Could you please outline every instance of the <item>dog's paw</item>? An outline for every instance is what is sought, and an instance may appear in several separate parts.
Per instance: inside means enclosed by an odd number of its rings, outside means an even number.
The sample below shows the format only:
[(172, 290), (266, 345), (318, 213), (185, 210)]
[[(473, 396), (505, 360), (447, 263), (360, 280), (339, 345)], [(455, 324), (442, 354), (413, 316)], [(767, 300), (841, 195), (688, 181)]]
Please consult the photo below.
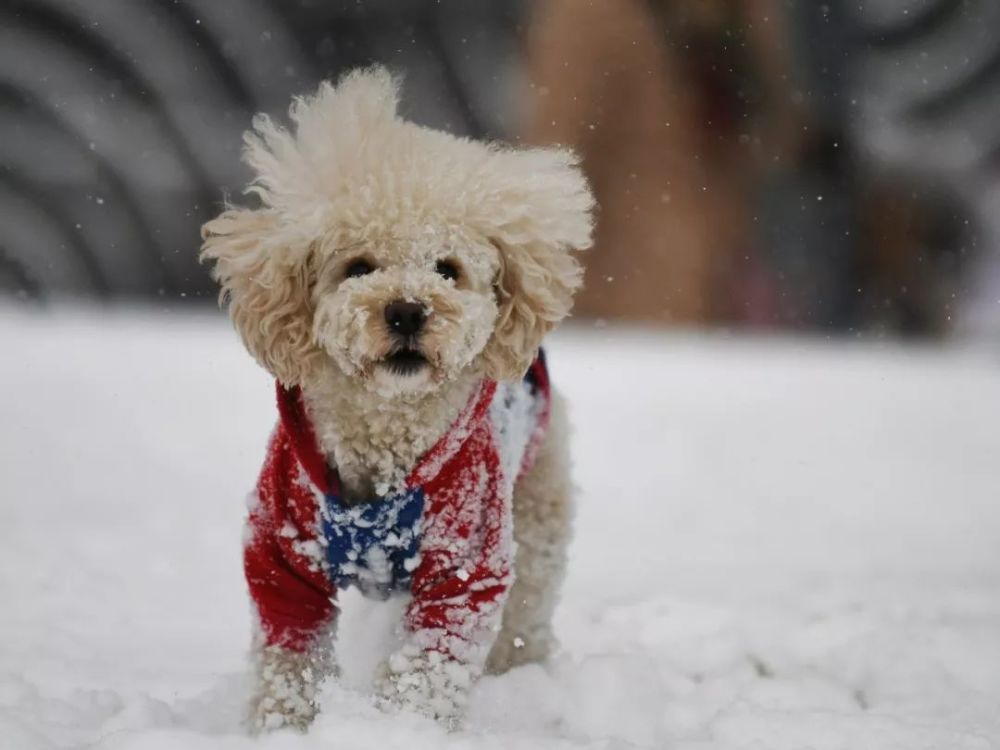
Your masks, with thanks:
[(258, 734), (284, 728), (291, 728), (302, 732), (306, 731), (317, 713), (316, 705), (307, 698), (294, 692), (284, 696), (277, 696), (270, 694), (260, 694), (255, 696), (251, 704), (246, 721), (247, 728), (251, 734)]
[(490, 653), (486, 665), (486, 673), (493, 675), (503, 674), (517, 667), (532, 663), (546, 663), (558, 644), (548, 627), (535, 628), (531, 633), (524, 636), (501, 633)]
[(255, 734), (288, 727), (304, 732), (314, 719), (318, 709), (317, 700), (321, 682), (328, 671), (319, 667), (309, 656), (272, 647), (262, 650), (257, 666), (257, 682), (246, 719), (248, 731)]
[(375, 689), (376, 703), (384, 710), (410, 710), (433, 719), (450, 729), (455, 729), (460, 725), (466, 709), (473, 676), (469, 667), (436, 651), (423, 651), (411, 644), (399, 650), (380, 666), (376, 676)]

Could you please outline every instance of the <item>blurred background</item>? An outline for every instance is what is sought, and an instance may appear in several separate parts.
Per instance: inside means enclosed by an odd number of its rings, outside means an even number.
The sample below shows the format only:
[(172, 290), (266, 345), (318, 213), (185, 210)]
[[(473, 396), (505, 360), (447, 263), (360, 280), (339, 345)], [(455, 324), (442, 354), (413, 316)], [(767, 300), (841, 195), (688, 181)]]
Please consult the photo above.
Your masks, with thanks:
[(534, 144), (563, 143), (580, 150), (600, 204), (596, 247), (586, 255), (587, 286), (577, 305), (577, 317), (597, 321), (933, 336), (1000, 333), (1000, 34), (1000, 4), (992, 0), (867, 0), (862, 2), (767, 0), (1, 0), (0, 10), (0, 296), (32, 305), (79, 298), (188, 306), (213, 305), (216, 291), (197, 259), (200, 224), (218, 211), (225, 195), (236, 197), (249, 177), (239, 160), (240, 135), (257, 111), (282, 117), (291, 98), (354, 66), (379, 61), (406, 75), (404, 112), (414, 120), (462, 134)]
[[(998, 0), (0, 0), (0, 750), (305, 747), (409, 747), (780, 749), (930, 748), (996, 750), (1000, 729), (1000, 32)], [(217, 290), (198, 259), (200, 225), (241, 193), (250, 176), (240, 161), (241, 135), (258, 111), (284, 121), (291, 97), (373, 61), (405, 74), (404, 115), (467, 136), (531, 144), (564, 143), (578, 150), (601, 205), (576, 318), (548, 342), (555, 381), (573, 406), (574, 543), (555, 628), (564, 648), (551, 665), (484, 681), (473, 697), (469, 731), (445, 739), (438, 728), (380, 717), (369, 698), (373, 646), (394, 624), (351, 598), (344, 623), (346, 691), (330, 684), (322, 719), (307, 737), (242, 738), (236, 735), (247, 692), (245, 645), (251, 636), (241, 562), (245, 491), (252, 486), (275, 417), (272, 379), (252, 362), (216, 304)]]

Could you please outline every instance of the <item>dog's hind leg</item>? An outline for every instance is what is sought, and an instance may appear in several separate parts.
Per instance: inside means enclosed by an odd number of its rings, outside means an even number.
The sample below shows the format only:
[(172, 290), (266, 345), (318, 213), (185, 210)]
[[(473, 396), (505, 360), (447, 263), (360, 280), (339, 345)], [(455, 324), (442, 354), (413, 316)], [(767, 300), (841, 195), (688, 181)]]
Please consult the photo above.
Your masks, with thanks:
[(556, 645), (551, 622), (565, 571), (567, 546), (570, 538), (572, 509), (568, 451), (568, 430), (563, 399), (554, 393), (549, 431), (531, 469), (522, 476), (515, 487), (513, 499), (514, 535), (517, 546), (515, 561), (515, 579), (504, 608), (501, 631), (487, 661), (487, 672), (498, 674), (525, 663), (545, 661)]

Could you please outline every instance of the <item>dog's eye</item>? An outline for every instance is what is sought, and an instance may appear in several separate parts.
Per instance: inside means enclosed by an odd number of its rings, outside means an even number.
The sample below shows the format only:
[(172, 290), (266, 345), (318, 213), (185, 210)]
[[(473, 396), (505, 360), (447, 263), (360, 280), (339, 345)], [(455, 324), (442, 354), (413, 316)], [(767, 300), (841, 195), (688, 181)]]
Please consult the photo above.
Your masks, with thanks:
[(445, 279), (453, 280), (457, 280), (459, 273), (458, 267), (452, 262), (443, 260), (436, 263), (436, 272)]
[(375, 269), (370, 262), (360, 259), (354, 261), (345, 269), (345, 278), (357, 278), (369, 274)]

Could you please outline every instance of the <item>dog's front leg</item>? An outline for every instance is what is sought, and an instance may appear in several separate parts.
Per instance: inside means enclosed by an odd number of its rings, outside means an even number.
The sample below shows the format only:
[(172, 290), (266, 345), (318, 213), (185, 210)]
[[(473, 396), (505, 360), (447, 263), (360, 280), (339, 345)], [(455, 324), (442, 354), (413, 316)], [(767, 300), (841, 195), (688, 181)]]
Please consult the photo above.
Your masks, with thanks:
[(380, 666), (375, 683), (376, 699), (381, 708), (393, 710), (402, 709), (414, 711), (440, 722), (450, 729), (458, 726), (465, 711), (469, 691), (476, 675), (482, 672), (482, 666), (470, 664), (438, 651), (423, 648), (413, 641), (409, 641)]
[(254, 663), (254, 686), (247, 718), (248, 727), (253, 734), (289, 726), (304, 732), (317, 714), (319, 692), (323, 681), (336, 673), (333, 651), (333, 632), (321, 635), (307, 650), (295, 650), (277, 645), (255, 644), (251, 656)]
[(411, 710), (437, 720), (450, 729), (456, 728), (464, 717), (471, 687), (484, 670), (486, 658), (495, 641), (500, 625), (500, 606), (493, 615), (481, 620), (482, 611), (471, 616), (479, 622), (475, 632), (467, 632), (465, 636), (452, 635), (442, 628), (419, 630), (409, 634), (403, 646), (388, 658), (380, 667), (376, 677), (375, 689), (378, 702), (384, 708)]
[(404, 645), (383, 664), (376, 680), (376, 694), (381, 705), (409, 708), (436, 719), (452, 729), (463, 719), (472, 683), (481, 675), (500, 628), (503, 608), (512, 582), (513, 537), (510, 489), (498, 471), (488, 469), (497, 460), (493, 435), (486, 430), (474, 434), (464, 461), (439, 472), (423, 487), (429, 500), (422, 515), (420, 554), (410, 582), (412, 596), (403, 623), (406, 634)]
[(485, 662), (499, 632), (503, 606), (510, 584), (508, 557), (504, 555), (491, 558), (496, 567), (485, 565), (470, 573), (464, 568), (455, 569), (429, 582), (417, 578), (414, 595), (404, 622), (407, 633), (404, 645), (380, 666), (375, 685), (377, 700), (384, 707), (409, 709), (440, 721), (450, 729), (458, 726), (464, 715), (471, 687), (484, 670)]
[(276, 532), (284, 527), (265, 514), (267, 507), (260, 504), (251, 513), (244, 554), (244, 566), (249, 590), (255, 606), (255, 634), (251, 651), (254, 673), (254, 685), (246, 721), (249, 730), (254, 733), (287, 726), (305, 730), (316, 714), (318, 693), (323, 680), (335, 672), (333, 649), (337, 611), (333, 602), (336, 592), (318, 564), (315, 569), (298, 569), (289, 564), (280, 540), (294, 542)]

